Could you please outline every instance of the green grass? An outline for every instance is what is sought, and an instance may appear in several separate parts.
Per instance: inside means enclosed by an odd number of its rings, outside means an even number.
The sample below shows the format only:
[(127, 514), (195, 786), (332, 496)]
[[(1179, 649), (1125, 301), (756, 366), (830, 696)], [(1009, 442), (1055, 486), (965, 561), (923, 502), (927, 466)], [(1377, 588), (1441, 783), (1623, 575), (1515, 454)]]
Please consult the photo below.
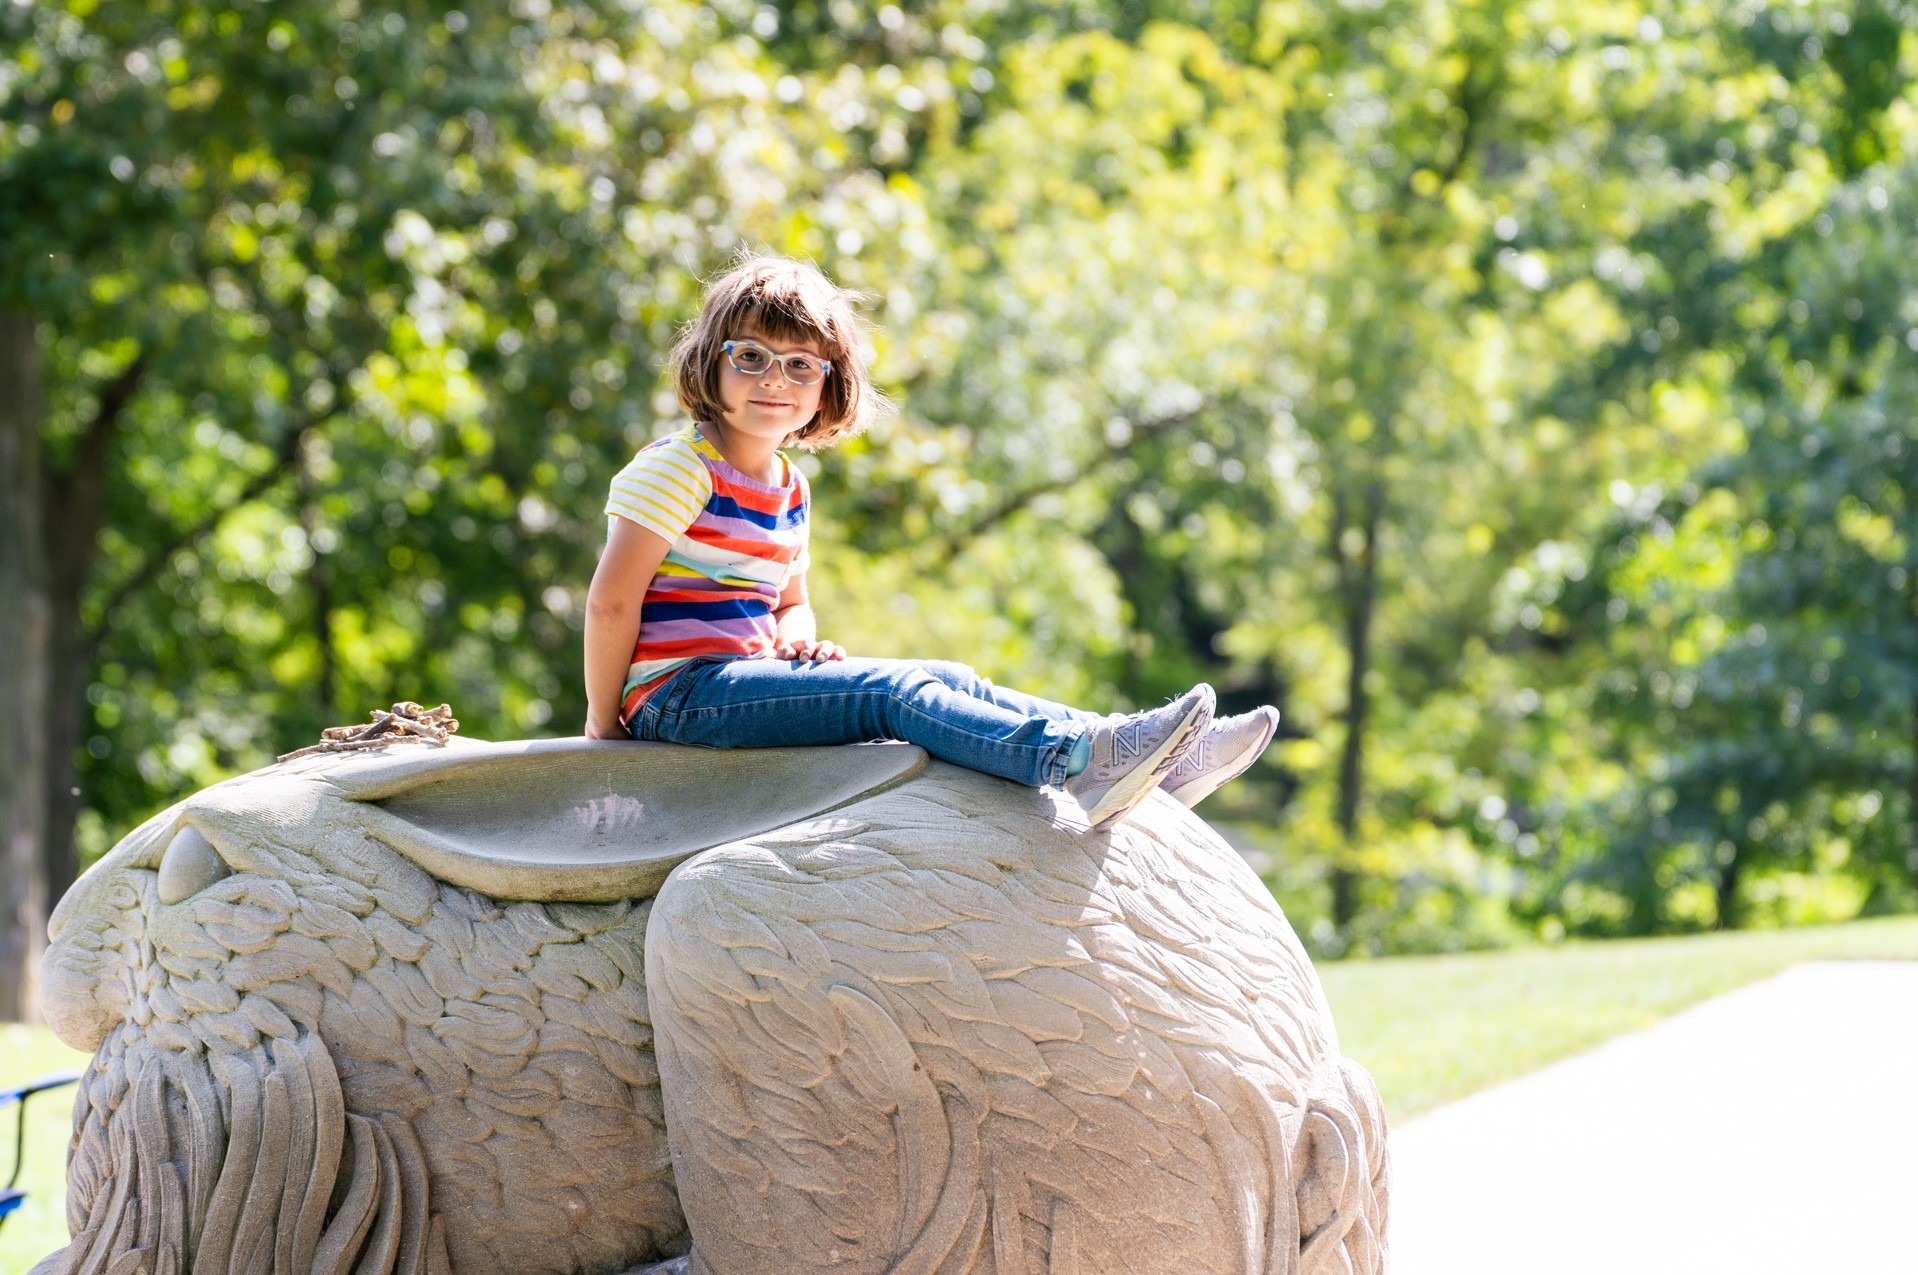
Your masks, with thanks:
[[(1918, 918), (1892, 918), (1811, 929), (1566, 945), (1478, 954), (1324, 963), (1319, 967), (1346, 1053), (1372, 1071), (1394, 1122), (1656, 1022), (1701, 1000), (1767, 977), (1801, 961), (1827, 959), (1918, 959)], [(64, 1242), (64, 1159), (70, 1127), (71, 1089), (39, 1096), (29, 1103), (28, 1155), (22, 1182), (33, 1194), (0, 1232), (0, 1275), (18, 1275)], [(0, 1086), (85, 1064), (85, 1056), (65, 1048), (44, 1028), (0, 1024)], [(10, 1145), (0, 1160), (10, 1169)], [(11, 1138), (11, 1118), (0, 1125)]]
[(1768, 977), (1797, 962), (1833, 959), (1918, 959), (1918, 918), (1900, 917), (1797, 930), (1729, 933), (1677, 938), (1580, 943), (1486, 953), (1322, 963), (1320, 972), (1346, 1054), (1366, 1067), (1378, 1083), (1393, 1123), (1641, 1028), (1710, 997)]
[[(65, 1206), (65, 1160), (70, 1133), (74, 1090), (70, 1087), (33, 1096), (27, 1103), (26, 1158), (18, 1183), (30, 1193), (25, 1203), (0, 1226), (0, 1275), (20, 1275), (66, 1241)], [(53, 1072), (78, 1069), (86, 1064), (88, 1056), (65, 1047), (47, 1028), (0, 1023), (0, 1087), (11, 1087)], [(0, 1109), (0, 1175), (12, 1173), (15, 1122), (20, 1108), (11, 1105)]]

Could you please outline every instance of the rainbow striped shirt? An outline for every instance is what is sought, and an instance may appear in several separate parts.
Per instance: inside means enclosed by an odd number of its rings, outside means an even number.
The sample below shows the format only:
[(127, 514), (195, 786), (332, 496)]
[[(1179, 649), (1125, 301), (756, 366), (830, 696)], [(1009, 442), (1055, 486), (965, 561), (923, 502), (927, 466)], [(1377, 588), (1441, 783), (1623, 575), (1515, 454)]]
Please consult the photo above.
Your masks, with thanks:
[(767, 486), (734, 469), (696, 427), (690, 426), (641, 450), (613, 480), (605, 513), (626, 518), (669, 541), (670, 551), (643, 596), (639, 634), (624, 684), (620, 717), (629, 721), (646, 699), (691, 660), (702, 657), (749, 658), (767, 656), (775, 643), (774, 607), (789, 578), (807, 569), (809, 491), (803, 475), (781, 454), (782, 486)]

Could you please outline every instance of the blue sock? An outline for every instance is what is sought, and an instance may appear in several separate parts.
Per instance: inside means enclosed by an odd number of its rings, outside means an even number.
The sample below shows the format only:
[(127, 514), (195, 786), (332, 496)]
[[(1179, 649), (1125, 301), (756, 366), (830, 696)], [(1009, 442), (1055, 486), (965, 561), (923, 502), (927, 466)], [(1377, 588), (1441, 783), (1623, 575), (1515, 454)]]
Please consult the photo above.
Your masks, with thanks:
[(1067, 777), (1075, 776), (1083, 772), (1090, 763), (1090, 740), (1091, 732), (1089, 728), (1080, 735), (1074, 744), (1068, 759)]

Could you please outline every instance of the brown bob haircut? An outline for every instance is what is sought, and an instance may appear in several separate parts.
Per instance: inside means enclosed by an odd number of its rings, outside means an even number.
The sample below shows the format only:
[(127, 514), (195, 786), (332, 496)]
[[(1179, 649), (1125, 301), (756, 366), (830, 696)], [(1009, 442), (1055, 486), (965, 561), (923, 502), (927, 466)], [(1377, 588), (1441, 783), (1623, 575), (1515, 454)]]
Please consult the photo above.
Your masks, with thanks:
[(862, 330), (853, 305), (859, 294), (838, 287), (813, 265), (774, 256), (748, 256), (709, 284), (699, 318), (679, 338), (670, 358), (679, 403), (698, 421), (723, 420), (720, 380), (725, 366), (724, 343), (752, 331), (778, 343), (813, 344), (830, 364), (815, 417), (786, 441), (813, 451), (861, 431), (890, 405), (871, 383), (857, 344)]

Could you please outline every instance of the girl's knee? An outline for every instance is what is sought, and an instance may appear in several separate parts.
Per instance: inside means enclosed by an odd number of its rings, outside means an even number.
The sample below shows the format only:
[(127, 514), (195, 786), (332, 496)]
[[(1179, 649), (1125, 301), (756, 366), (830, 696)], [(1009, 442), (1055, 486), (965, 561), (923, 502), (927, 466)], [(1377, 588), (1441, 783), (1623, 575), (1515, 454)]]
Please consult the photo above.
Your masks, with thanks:
[(953, 694), (952, 688), (931, 670), (923, 667), (906, 667), (896, 671), (889, 681), (885, 704), (887, 733), (893, 738), (904, 738), (903, 733), (913, 717), (937, 713), (939, 702)]
[(970, 692), (980, 681), (975, 670), (968, 665), (953, 661), (934, 660), (921, 662), (920, 667), (924, 673), (941, 684), (956, 690)]
[(930, 668), (909, 666), (897, 670), (890, 679), (888, 688), (893, 699), (903, 703), (910, 703), (936, 693), (947, 684)]

